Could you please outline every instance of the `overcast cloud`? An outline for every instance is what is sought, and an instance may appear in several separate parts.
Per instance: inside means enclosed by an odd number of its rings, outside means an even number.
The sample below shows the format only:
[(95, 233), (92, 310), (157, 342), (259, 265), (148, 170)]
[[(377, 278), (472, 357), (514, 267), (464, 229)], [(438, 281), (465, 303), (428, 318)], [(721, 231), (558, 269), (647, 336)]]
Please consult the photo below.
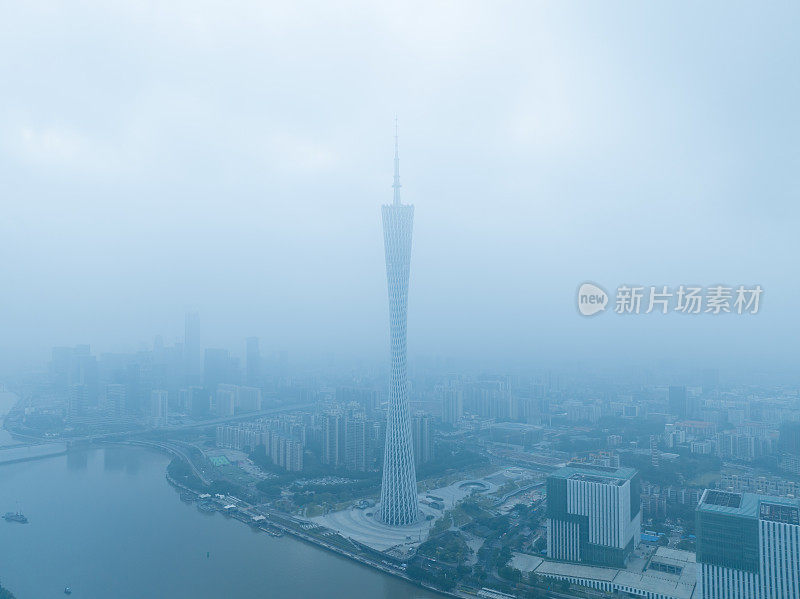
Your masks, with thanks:
[[(45, 360), (51, 345), (89, 343), (98, 351), (132, 349), (160, 334), (169, 342), (181, 339), (185, 309), (200, 311), (206, 344), (239, 348), (245, 335), (260, 335), (265, 349), (288, 349), (293, 356), (326, 352), (357, 359), (385, 355), (387, 340), (387, 307), (379, 204), (391, 201), (393, 118), (399, 114), (403, 198), (416, 206), (409, 314), (410, 353), (539, 366), (576, 360), (795, 369), (798, 328), (798, 156), (800, 89), (797, 3), (699, 3), (295, 2), (27, 2), (0, 3), (0, 275), (0, 356), (6, 368)], [(577, 315), (574, 294), (584, 280), (594, 280), (613, 292), (618, 284), (760, 284), (765, 288), (761, 313), (753, 317)]]

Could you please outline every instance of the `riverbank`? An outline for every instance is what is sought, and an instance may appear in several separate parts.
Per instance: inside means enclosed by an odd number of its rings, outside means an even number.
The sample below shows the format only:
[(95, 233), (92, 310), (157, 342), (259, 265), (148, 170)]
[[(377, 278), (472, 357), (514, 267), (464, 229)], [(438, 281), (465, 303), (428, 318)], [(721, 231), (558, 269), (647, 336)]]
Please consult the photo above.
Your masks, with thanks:
[[(321, 549), (359, 564), (380, 573), (413, 585), (441, 597), (461, 597), (434, 588), (407, 575), (399, 566), (370, 559), (357, 553), (358, 547), (354, 544), (350, 550), (309, 534), (302, 529), (303, 523), (294, 519), (291, 515), (272, 513), (237, 500), (240, 509), (262, 516), (265, 520), (265, 527), (261, 529), (269, 532), (270, 528), (302, 541), (316, 550)], [(67, 455), (74, 468), (80, 469), (82, 462), (78, 459), (85, 449), (68, 452), (67, 444), (59, 443), (50, 443), (31, 445), (20, 445), (12, 441), (13, 445), (5, 447), (0, 446), (0, 465), (9, 466), (23, 462)], [(171, 456), (186, 461), (187, 456), (176, 453), (164, 444), (139, 442), (135, 443), (145, 446), (149, 449), (156, 449)], [(12, 409), (19, 398), (8, 393), (0, 411), (0, 421)], [(173, 488), (185, 491), (195, 491), (175, 480), (166, 472), (166, 480)], [(101, 443), (113, 451), (117, 444)], [(248, 518), (237, 518), (254, 528)], [(1, 594), (0, 599), (8, 599)]]
[(66, 453), (68, 449), (66, 442), (47, 442), (40, 440), (36, 442), (22, 442), (14, 438), (12, 434), (4, 428), (5, 419), (9, 412), (15, 408), (20, 401), (17, 395), (8, 391), (0, 392), (0, 466), (61, 455)]
[(63, 596), (64, 586), (71, 586), (75, 598), (113, 597), (117, 599), (139, 599), (143, 597), (168, 597), (172, 599), (217, 599), (224, 596), (239, 599), (290, 599), (325, 595), (327, 599), (349, 599), (363, 596), (372, 599), (434, 599), (440, 595), (408, 582), (290, 537), (275, 537), (248, 526), (238, 525), (220, 514), (209, 514), (176, 498), (176, 491), (164, 477), (169, 457), (152, 449), (126, 446), (106, 446), (75, 450), (61, 456), (0, 467), (0, 506), (6, 511), (20, 504), (31, 522), (23, 527), (0, 521), (0, 581), (20, 599)]
[[(388, 562), (378, 562), (356, 553), (313, 536), (304, 531), (302, 527), (309, 524), (298, 520), (291, 515), (273, 512), (258, 507), (236, 498), (238, 512), (251, 512), (266, 519), (266, 523), (284, 533), (304, 542), (353, 561), (386, 574), (400, 579), (443, 597), (462, 599), (470, 599), (476, 595), (449, 592), (433, 587), (406, 574), (401, 565), (393, 565)], [(168, 483), (180, 492), (197, 493), (197, 490), (190, 488), (175, 480), (167, 470), (165, 476)], [(235, 519), (246, 522), (240, 518)]]

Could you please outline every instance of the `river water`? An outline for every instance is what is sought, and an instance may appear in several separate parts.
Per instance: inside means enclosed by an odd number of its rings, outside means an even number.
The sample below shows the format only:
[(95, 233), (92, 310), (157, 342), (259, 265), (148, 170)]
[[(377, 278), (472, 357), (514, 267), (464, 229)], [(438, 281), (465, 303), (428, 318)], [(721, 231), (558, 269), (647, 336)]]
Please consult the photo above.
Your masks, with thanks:
[(74, 599), (222, 599), (333, 598), (432, 599), (438, 595), (289, 537), (275, 538), (217, 513), (208, 515), (183, 502), (164, 479), (169, 458), (152, 450), (132, 447), (95, 448), (46, 459), (0, 466), (0, 512), (12, 511), (18, 504), (31, 521), (24, 526), (0, 520), (0, 581), (21, 599), (44, 599), (62, 597), (65, 585), (71, 586)]

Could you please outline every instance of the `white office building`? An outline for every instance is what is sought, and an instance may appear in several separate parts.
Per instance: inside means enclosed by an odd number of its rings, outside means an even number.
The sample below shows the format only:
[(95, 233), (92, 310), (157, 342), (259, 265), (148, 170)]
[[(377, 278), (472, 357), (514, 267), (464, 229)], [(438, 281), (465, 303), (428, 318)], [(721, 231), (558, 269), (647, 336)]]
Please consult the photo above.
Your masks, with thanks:
[(752, 494), (705, 490), (698, 507), (697, 536), (698, 587), (702, 591), (704, 599), (784, 599), (800, 597), (800, 500)]
[(640, 485), (638, 472), (631, 468), (617, 468), (584, 464), (571, 464), (550, 475), (547, 480), (547, 557), (551, 559), (615, 567), (624, 567), (628, 556), (639, 545), (641, 530)]

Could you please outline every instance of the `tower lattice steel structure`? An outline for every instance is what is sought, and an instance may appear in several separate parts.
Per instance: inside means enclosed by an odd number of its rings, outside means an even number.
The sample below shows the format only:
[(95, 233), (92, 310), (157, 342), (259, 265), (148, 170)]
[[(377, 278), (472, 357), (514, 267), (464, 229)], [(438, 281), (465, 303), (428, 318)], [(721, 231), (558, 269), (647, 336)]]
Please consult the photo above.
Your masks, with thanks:
[(399, 163), (397, 128), (395, 123), (394, 195), (393, 204), (382, 206), (382, 211), (390, 318), (390, 342), (391, 364), (389, 401), (379, 517), (386, 524), (397, 526), (412, 524), (417, 520), (419, 513), (409, 408), (407, 370), (407, 303), (414, 210), (413, 205), (403, 205), (400, 200)]

